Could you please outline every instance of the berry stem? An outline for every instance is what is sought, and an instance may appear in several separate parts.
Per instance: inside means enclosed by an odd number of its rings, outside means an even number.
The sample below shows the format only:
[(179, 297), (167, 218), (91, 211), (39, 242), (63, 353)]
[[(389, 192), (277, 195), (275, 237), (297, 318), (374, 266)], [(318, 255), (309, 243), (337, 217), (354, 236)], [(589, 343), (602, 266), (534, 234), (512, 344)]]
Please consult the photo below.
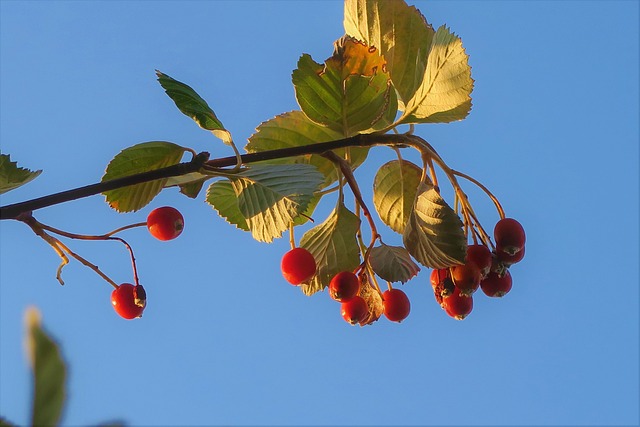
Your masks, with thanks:
[(451, 172), (455, 175), (459, 176), (468, 180), (472, 182), (487, 194), (487, 196), (491, 199), (495, 206), (501, 219), (506, 217), (504, 210), (498, 200), (488, 189), (488, 188), (472, 177), (459, 171), (451, 169)]

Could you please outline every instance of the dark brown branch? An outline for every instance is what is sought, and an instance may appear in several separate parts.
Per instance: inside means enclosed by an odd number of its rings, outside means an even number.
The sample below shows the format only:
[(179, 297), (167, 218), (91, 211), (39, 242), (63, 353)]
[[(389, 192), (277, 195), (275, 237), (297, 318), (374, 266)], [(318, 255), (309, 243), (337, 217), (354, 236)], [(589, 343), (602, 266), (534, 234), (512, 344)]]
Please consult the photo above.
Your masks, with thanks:
[[(0, 207), (0, 220), (15, 219), (22, 213), (74, 200), (99, 194), (103, 192), (164, 178), (180, 176), (199, 171), (203, 165), (215, 168), (229, 167), (237, 165), (237, 158), (233, 156), (214, 159), (206, 161), (208, 153), (201, 153), (192, 161), (138, 174), (77, 188), (5, 206)], [(314, 154), (319, 154), (336, 149), (354, 146), (370, 146), (382, 144), (403, 144), (405, 140), (404, 135), (357, 135), (352, 137), (334, 141), (246, 154), (241, 156), (242, 164), (248, 164), (268, 160)]]

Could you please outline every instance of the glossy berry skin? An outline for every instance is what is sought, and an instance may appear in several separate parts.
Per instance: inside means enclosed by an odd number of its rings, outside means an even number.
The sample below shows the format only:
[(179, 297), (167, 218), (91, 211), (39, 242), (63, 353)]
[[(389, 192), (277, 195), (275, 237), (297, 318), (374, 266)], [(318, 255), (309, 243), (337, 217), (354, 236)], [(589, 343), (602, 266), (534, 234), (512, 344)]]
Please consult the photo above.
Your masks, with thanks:
[(462, 320), (470, 314), (473, 308), (473, 296), (463, 296), (457, 288), (456, 288), (452, 295), (443, 298), (443, 303), (442, 305), (446, 313), (451, 317), (457, 320)]
[(525, 255), (525, 251), (526, 247), (522, 247), (522, 249), (516, 253), (512, 255), (506, 252), (499, 247), (497, 247), (495, 253), (498, 260), (499, 261), (506, 266), (510, 266), (519, 262), (523, 259)]
[(346, 321), (352, 325), (354, 325), (363, 321), (369, 316), (369, 312), (368, 307), (366, 302), (363, 298), (359, 296), (355, 296), (355, 297), (346, 302), (341, 304), (341, 315)]
[(349, 271), (345, 271), (336, 274), (329, 283), (329, 294), (331, 298), (339, 302), (346, 302), (353, 298), (358, 294), (360, 287), (360, 282), (357, 276), (353, 273)]
[(112, 293), (111, 298), (111, 302), (116, 313), (126, 319), (133, 319), (141, 316), (146, 306), (146, 293), (141, 285), (135, 286), (128, 283), (123, 283), (116, 288)]
[(312, 254), (306, 249), (298, 247), (286, 252), (281, 261), (281, 270), (284, 278), (292, 285), (299, 285), (311, 279), (316, 273), (316, 263)]
[(400, 322), (407, 318), (410, 312), (410, 302), (408, 296), (401, 290), (396, 288), (385, 291), (382, 295), (385, 316), (391, 321)]
[(466, 262), (469, 263), (474, 263), (478, 268), (480, 270), (481, 278), (483, 278), (487, 276), (491, 268), (493, 259), (493, 255), (491, 251), (487, 246), (479, 244), (474, 245), (470, 245), (467, 247)]
[(473, 263), (468, 263), (463, 265), (459, 265), (451, 268), (451, 278), (457, 289), (459, 289), (461, 294), (468, 296), (474, 293), (480, 287), (481, 276), (480, 269)]
[(147, 227), (151, 235), (157, 239), (162, 241), (166, 241), (174, 239), (180, 235), (184, 228), (184, 219), (181, 213), (175, 208), (169, 206), (165, 206), (152, 210), (147, 218)]
[(512, 218), (504, 218), (499, 220), (494, 229), (494, 237), (496, 242), (496, 246), (501, 248), (501, 250), (511, 255), (513, 255), (523, 249), (526, 241), (526, 237), (524, 229), (518, 221)]
[(507, 269), (502, 277), (495, 272), (491, 272), (480, 284), (482, 290), (487, 296), (492, 297), (501, 297), (507, 294), (511, 290), (512, 286), (512, 278), (510, 273)]

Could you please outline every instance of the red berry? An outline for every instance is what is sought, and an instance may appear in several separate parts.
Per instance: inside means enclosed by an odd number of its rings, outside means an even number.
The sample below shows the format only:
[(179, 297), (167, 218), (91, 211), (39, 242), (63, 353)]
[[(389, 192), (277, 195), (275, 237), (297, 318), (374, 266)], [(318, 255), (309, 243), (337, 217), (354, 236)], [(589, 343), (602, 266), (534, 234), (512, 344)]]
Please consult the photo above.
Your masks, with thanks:
[(493, 255), (490, 249), (484, 245), (479, 244), (475, 245), (469, 245), (467, 248), (466, 263), (473, 263), (477, 266), (480, 271), (482, 278), (486, 277), (490, 270), (492, 265), (492, 259)]
[(434, 289), (440, 284), (447, 278), (449, 277), (449, 271), (448, 267), (443, 269), (436, 269), (432, 270), (430, 277), (430, 281), (432, 286)]
[(147, 218), (147, 226), (151, 235), (157, 239), (163, 241), (171, 240), (179, 236), (182, 232), (184, 228), (184, 220), (182, 214), (176, 209), (169, 206), (157, 208), (150, 212)]
[(450, 295), (453, 291), (455, 287), (450, 277), (450, 272), (448, 268), (438, 269), (432, 271), (430, 278), (431, 283), (434, 293), (435, 298), (438, 304), (442, 306), (443, 301), (443, 297)]
[(499, 261), (506, 266), (509, 266), (519, 262), (524, 258), (525, 252), (525, 247), (522, 247), (522, 249), (516, 253), (512, 255), (506, 252), (500, 247), (498, 247), (495, 252), (498, 260)]
[(511, 255), (513, 255), (520, 251), (524, 247), (526, 240), (525, 231), (520, 223), (514, 219), (510, 218), (502, 218), (496, 225), (494, 229), (494, 237), (496, 242), (496, 246), (502, 248), (503, 251)]
[(291, 285), (298, 285), (311, 279), (316, 273), (316, 263), (312, 254), (306, 249), (298, 247), (286, 252), (281, 261), (281, 270), (284, 277)]
[(480, 285), (482, 290), (487, 296), (492, 297), (501, 297), (507, 294), (511, 290), (512, 286), (512, 278), (510, 273), (507, 269), (502, 277), (497, 272), (492, 272), (482, 281)]
[(341, 314), (344, 319), (349, 323), (354, 325), (363, 321), (369, 316), (369, 312), (368, 307), (366, 302), (363, 298), (359, 296), (355, 296), (355, 297), (346, 302), (341, 303)]
[(473, 263), (469, 263), (462, 265), (458, 265), (451, 268), (451, 277), (455, 285), (463, 295), (468, 296), (474, 293), (480, 287), (481, 276), (480, 269)]
[(471, 312), (473, 308), (473, 296), (463, 296), (457, 288), (450, 296), (443, 298), (443, 307), (448, 315), (458, 320), (462, 320), (468, 316)]
[(335, 300), (341, 302), (347, 302), (358, 294), (360, 287), (360, 282), (357, 276), (353, 273), (349, 271), (344, 271), (335, 275), (331, 280), (329, 286), (329, 295)]
[(406, 319), (410, 312), (410, 302), (408, 296), (401, 290), (396, 288), (385, 291), (382, 295), (385, 316), (390, 320), (396, 322), (400, 322), (405, 319)]
[(141, 317), (146, 305), (146, 293), (141, 285), (134, 286), (134, 285), (127, 283), (123, 283), (112, 292), (111, 299), (112, 304), (116, 312), (122, 317), (126, 319), (131, 319)]

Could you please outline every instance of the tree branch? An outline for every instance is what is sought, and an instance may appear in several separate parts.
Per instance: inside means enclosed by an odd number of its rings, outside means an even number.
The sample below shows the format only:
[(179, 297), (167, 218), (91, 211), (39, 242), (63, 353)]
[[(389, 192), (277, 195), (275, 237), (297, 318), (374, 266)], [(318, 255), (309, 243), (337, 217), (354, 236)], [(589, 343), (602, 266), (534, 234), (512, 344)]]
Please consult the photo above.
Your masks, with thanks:
[[(0, 220), (15, 219), (22, 213), (95, 195), (112, 190), (155, 180), (185, 175), (199, 171), (204, 166), (219, 168), (234, 166), (238, 163), (236, 156), (226, 157), (208, 160), (208, 153), (201, 153), (191, 161), (151, 171), (81, 187), (5, 206), (0, 207)], [(314, 154), (319, 154), (336, 149), (357, 146), (361, 147), (378, 145), (405, 144), (412, 145), (407, 135), (377, 134), (360, 134), (348, 138), (326, 142), (246, 154), (240, 156), (243, 165), (268, 160)]]

